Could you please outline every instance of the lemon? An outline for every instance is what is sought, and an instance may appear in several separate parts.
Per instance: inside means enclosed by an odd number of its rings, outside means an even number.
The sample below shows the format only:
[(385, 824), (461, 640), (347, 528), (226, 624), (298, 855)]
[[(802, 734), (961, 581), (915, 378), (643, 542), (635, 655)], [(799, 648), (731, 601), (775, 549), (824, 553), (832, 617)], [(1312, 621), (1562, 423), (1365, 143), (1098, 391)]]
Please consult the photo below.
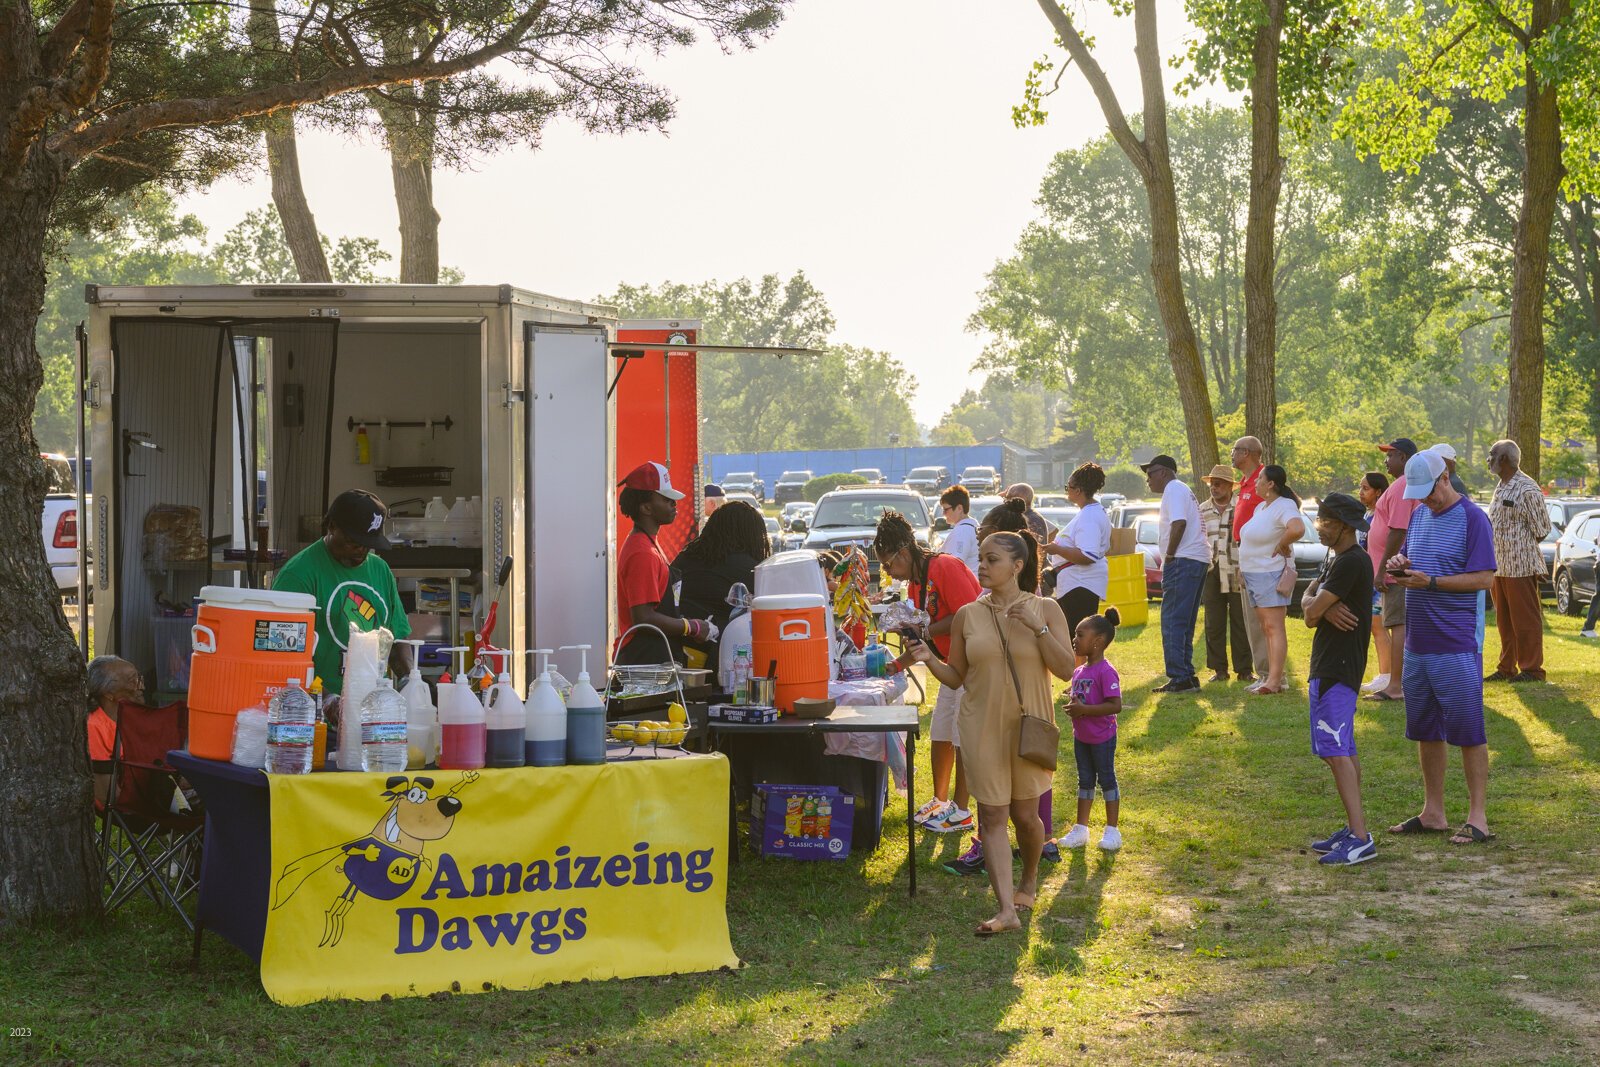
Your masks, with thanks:
[(654, 724), (645, 722), (641, 722), (634, 730), (634, 736), (636, 743), (643, 744), (648, 744), (656, 737), (656, 729)]
[(684, 726), (680, 725), (673, 728), (664, 740), (666, 744), (674, 745), (678, 745), (682, 743), (685, 738), (687, 730)]
[(686, 710), (681, 704), (674, 702), (669, 705), (668, 710), (668, 718), (672, 724), (685, 724), (689, 721)]

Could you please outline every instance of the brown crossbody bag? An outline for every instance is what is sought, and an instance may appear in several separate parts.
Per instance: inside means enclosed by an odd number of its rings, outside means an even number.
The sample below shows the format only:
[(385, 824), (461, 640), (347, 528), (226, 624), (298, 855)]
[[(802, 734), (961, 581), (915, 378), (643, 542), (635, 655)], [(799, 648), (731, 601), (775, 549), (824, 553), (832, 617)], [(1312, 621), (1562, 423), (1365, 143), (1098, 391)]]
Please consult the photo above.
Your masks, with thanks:
[(1018, 701), (1018, 705), (1021, 716), (1018, 750), (1019, 757), (1052, 772), (1056, 769), (1060, 742), (1060, 728), (1054, 721), (1031, 715), (1023, 703), (1019, 679), (1009, 651), (1009, 645), (997, 611), (992, 613)]

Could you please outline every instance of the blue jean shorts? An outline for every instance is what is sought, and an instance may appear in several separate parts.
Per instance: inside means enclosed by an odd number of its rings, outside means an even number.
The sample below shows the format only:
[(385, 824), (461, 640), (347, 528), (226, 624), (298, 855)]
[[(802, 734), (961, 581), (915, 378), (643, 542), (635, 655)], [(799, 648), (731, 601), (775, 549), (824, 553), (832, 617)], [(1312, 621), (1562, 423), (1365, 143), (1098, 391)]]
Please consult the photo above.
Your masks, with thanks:
[(1282, 571), (1270, 572), (1242, 572), (1253, 606), (1264, 608), (1287, 607), (1290, 602), (1290, 596), (1278, 592), (1276, 587)]
[(1309, 686), (1309, 717), (1312, 754), (1320, 758), (1341, 757), (1354, 757), (1357, 753), (1353, 735), (1357, 692), (1341, 683), (1325, 678), (1311, 679)]

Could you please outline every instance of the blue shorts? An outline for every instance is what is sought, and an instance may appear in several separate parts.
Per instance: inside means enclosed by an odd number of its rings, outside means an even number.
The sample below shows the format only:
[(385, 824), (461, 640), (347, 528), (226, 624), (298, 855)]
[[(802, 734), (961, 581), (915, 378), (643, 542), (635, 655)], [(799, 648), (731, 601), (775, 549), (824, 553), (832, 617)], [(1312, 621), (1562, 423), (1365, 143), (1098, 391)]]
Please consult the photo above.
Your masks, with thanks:
[(1356, 691), (1348, 686), (1330, 679), (1320, 678), (1311, 680), (1309, 687), (1309, 713), (1312, 754), (1320, 758), (1356, 756), (1356, 746), (1353, 735), (1357, 698)]
[(1277, 584), (1282, 572), (1241, 572), (1253, 606), (1266, 608), (1287, 607), (1290, 602), (1290, 596), (1277, 592)]
[(1372, 600), (1371, 613), (1373, 617), (1381, 618), (1383, 611), (1383, 595), (1381, 589), (1374, 588), (1372, 596)]
[(1476, 652), (1426, 653), (1406, 652), (1402, 682), (1406, 707), (1406, 739), (1422, 742), (1443, 741), (1456, 747), (1472, 747), (1486, 744), (1481, 654)]

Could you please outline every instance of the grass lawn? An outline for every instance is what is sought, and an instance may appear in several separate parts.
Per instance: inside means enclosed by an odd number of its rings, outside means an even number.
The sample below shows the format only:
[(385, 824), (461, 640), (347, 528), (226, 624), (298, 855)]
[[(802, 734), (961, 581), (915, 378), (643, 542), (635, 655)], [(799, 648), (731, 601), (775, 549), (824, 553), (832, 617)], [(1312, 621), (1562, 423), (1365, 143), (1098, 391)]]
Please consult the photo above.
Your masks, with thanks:
[[(1110, 652), (1126, 685), (1119, 760), (1126, 848), (1113, 858), (1092, 848), (1047, 871), (1038, 905), (1021, 933), (980, 942), (969, 930), (993, 911), (986, 884), (938, 870), (962, 842), (925, 834), (918, 843), (921, 895), (908, 904), (903, 832), (888, 831), (878, 853), (837, 864), (744, 861), (732, 874), (728, 909), (735, 947), (748, 966), (730, 973), (382, 1003), (332, 1003), (286, 1010), (268, 1002), (246, 957), (211, 938), (199, 977), (187, 971), (188, 941), (176, 924), (139, 909), (121, 911), (100, 927), (10, 935), (0, 947), (0, 997), (8, 1026), (32, 1029), (0, 1046), (17, 1063), (141, 1063), (735, 1063), (1347, 1063), (1596, 1064), (1600, 1050), (1600, 645), (1576, 638), (1577, 621), (1548, 615), (1549, 685), (1490, 688), (1490, 846), (1453, 848), (1441, 837), (1379, 837), (1379, 859), (1352, 869), (1319, 869), (1305, 843), (1343, 821), (1329, 773), (1308, 751), (1304, 691), (1248, 699), (1236, 683), (1196, 695), (1150, 696), (1160, 669), (1159, 631), (1125, 630)], [(1365, 703), (1357, 722), (1370, 821), (1380, 829), (1419, 810), (1421, 782), (1399, 708)], [(1056, 832), (1070, 825), (1074, 775), (1069, 749), (1057, 778)], [(1465, 818), (1465, 789), (1453, 758), (1447, 788), (1452, 821)], [(1310, 634), (1291, 619), (1291, 663), (1305, 664)], [(905, 816), (903, 799), (889, 806), (896, 827)], [(925, 757), (918, 792), (929, 795)]]

